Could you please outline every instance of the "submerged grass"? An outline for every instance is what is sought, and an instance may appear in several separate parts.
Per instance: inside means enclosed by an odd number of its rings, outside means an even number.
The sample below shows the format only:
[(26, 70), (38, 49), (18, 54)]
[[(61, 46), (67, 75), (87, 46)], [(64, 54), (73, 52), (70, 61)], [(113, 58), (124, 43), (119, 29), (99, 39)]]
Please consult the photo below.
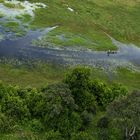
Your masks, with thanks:
[(31, 15), (27, 14), (24, 14), (16, 16), (16, 20), (17, 19), (24, 23), (29, 23), (27, 22), (31, 21), (32, 18)]
[(12, 20), (4, 23), (1, 23), (5, 29), (6, 32), (11, 32), (15, 33), (16, 36), (19, 37), (17, 36), (21, 36), (25, 35), (26, 31), (25, 30), (21, 28), (21, 26), (19, 22), (13, 21)]

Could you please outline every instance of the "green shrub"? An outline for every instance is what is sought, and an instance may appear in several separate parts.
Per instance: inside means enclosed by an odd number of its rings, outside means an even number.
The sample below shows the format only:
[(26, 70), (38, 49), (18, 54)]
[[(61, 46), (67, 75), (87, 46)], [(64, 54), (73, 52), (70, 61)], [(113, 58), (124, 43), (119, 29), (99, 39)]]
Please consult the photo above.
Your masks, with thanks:
[(7, 117), (6, 115), (0, 112), (0, 133), (6, 133), (12, 131), (14, 129), (15, 123), (13, 119), (12, 121), (12, 119)]
[[(118, 135), (119, 136), (123, 139), (136, 139), (136, 140), (140, 139), (140, 132), (139, 134), (140, 126), (140, 92), (136, 91), (134, 91), (134, 92), (127, 96), (127, 97), (114, 101), (108, 108), (107, 114), (109, 119), (110, 119), (110, 129), (115, 130), (117, 131), (115, 132), (119, 132)], [(112, 131), (110, 135), (112, 135), (113, 137), (114, 133)]]
[(94, 136), (92, 136), (89, 134), (85, 132), (81, 132), (73, 134), (71, 140), (94, 140)]
[(55, 131), (51, 130), (53, 131), (49, 131), (45, 133), (45, 140), (64, 140), (64, 138), (62, 138), (62, 136), (60, 132), (59, 131)]
[(25, 121), (23, 120), (28, 119), (30, 118), (30, 114), (28, 109), (27, 107), (22, 100), (22, 98), (21, 100), (18, 96), (14, 97), (16, 96), (9, 96), (5, 98), (4, 98), (1, 103), (2, 113), (3, 111), (6, 115), (7, 116), (12, 118), (18, 121), (18, 120), (21, 121)]
[(109, 119), (107, 117), (102, 117), (99, 121), (98, 120), (97, 127), (102, 128), (108, 128), (109, 123)]
[(38, 120), (36, 119), (35, 119), (31, 120), (31, 122), (29, 124), (30, 129), (34, 132), (43, 132), (44, 130), (43, 124)]
[(90, 93), (92, 93), (96, 100), (99, 106), (103, 107), (105, 109), (111, 102), (117, 98), (122, 97), (126, 95), (128, 91), (127, 90), (125, 87), (119, 84), (114, 84), (111, 86), (110, 86), (105, 83), (98, 80), (93, 80), (95, 81), (90, 81), (89, 87), (90, 91)]

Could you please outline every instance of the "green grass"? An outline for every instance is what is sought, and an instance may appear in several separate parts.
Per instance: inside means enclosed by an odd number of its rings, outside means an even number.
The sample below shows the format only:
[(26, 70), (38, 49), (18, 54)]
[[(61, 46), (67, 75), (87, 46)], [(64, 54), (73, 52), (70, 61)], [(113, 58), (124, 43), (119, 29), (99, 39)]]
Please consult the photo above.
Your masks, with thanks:
[(4, 1), (5, 0), (0, 0), (0, 3), (3, 3)]
[(136, 90), (134, 89), (139, 90), (140, 90), (140, 72), (131, 71), (125, 68), (119, 68), (117, 71), (117, 76), (116, 74), (115, 81), (118, 82), (119, 82), (125, 85), (131, 90)]
[[(112, 43), (105, 33), (107, 33), (117, 39), (124, 42), (131, 42), (140, 45), (140, 25), (139, 27), (140, 19), (139, 15), (140, 11), (140, 4), (135, 1), (131, 0), (127, 0), (127, 2), (123, 0), (101, 0), (103, 1), (95, 0), (91, 0), (85, 1), (81, 0), (77, 1), (73, 0), (68, 1), (56, 0), (31, 0), (31, 2), (42, 2), (49, 6), (44, 9), (39, 9), (35, 10), (35, 17), (30, 26), (32, 28), (53, 26), (58, 25), (58, 28), (52, 31), (47, 35), (43, 41), (43, 44), (51, 43), (57, 46), (64, 47), (76, 47), (81, 49), (80, 47), (93, 49), (94, 50), (103, 50), (116, 49), (116, 47), (112, 45)], [(34, 70), (35, 71), (24, 69), (10, 68), (4, 67), (0, 67), (1, 75), (1, 79), (7, 82), (12, 83), (16, 83), (30, 85), (39, 86), (47, 82), (51, 83), (59, 81), (63, 76), (63, 72), (52, 68), (47, 68), (50, 69), (49, 73), (46, 72), (42, 73), (42, 70), (38, 71)], [(136, 72), (132, 72), (125, 70), (119, 69), (117, 75), (114, 80), (116, 82), (120, 82), (125, 85), (132, 89), (139, 89), (140, 85), (140, 74)], [(14, 22), (3, 23), (7, 29), (10, 28), (17, 33), (21, 31), (18, 30), (19, 26), (18, 23)], [(95, 78), (98, 77), (107, 81), (108, 81), (107, 75), (102, 72), (95, 71)], [(27, 23), (30, 19), (29, 15), (22, 15), (15, 18)], [(74, 12), (70, 12), (67, 8), (68, 6), (74, 9)], [(64, 39), (60, 38), (61, 35), (63, 35)], [(39, 79), (39, 85), (37, 82)], [(21, 76), (22, 74), (21, 78), (17, 78)]]
[[(59, 25), (59, 28), (55, 30), (47, 37), (45, 41), (61, 47), (81, 47), (88, 48), (94, 50), (113, 50), (117, 49), (112, 43), (105, 33), (107, 33), (115, 38), (119, 40), (127, 43), (131, 42), (137, 45), (140, 45), (140, 25), (139, 27), (140, 19), (139, 15), (140, 11), (140, 5), (137, 1), (127, 0), (127, 2), (123, 0), (112, 0), (114, 1), (106, 0), (101, 1), (97, 0), (93, 0), (83, 1), (84, 0), (77, 1), (73, 0), (67, 1), (55, 0), (57, 1), (51, 0), (53, 1), (45, 0), (31, 0), (31, 2), (41, 2), (45, 3), (49, 7), (41, 9), (35, 9), (35, 18), (31, 24), (31, 28), (38, 27), (46, 27), (50, 26)], [(22, 22), (28, 22), (32, 18), (28, 15), (23, 15), (16, 17), (22, 20)], [(61, 40), (56, 36), (64, 34), (68, 40)], [(4, 3), (9, 7), (16, 8), (16, 6), (10, 3)], [(70, 7), (74, 9), (73, 13), (66, 8)]]
[[(18, 66), (11, 64), (0, 64), (0, 80), (1, 80), (6, 83), (14, 85), (17, 85), (25, 87), (26, 86), (37, 87), (41, 87), (47, 84), (57, 83), (62, 81), (64, 79), (66, 72), (67, 72), (75, 67), (73, 66), (68, 66), (66, 67), (58, 65), (48, 64), (38, 62), (33, 65), (24, 65)], [(133, 72), (127, 69), (122, 68), (118, 68), (115, 74), (111, 75), (113, 76), (110, 80), (109, 76), (110, 77), (108, 73), (107, 73), (103, 70), (95, 68), (92, 68), (91, 71), (91, 78), (94, 79), (99, 79), (110, 84), (115, 83), (120, 83), (127, 87), (131, 91), (136, 89), (140, 90), (140, 72)]]
[[(107, 37), (104, 32), (105, 32), (117, 39), (121, 41), (127, 42), (131, 42), (135, 44), (140, 45), (140, 25), (139, 27), (140, 19), (140, 15), (139, 17), (140, 9), (140, 4), (135, 1), (129, 0), (127, 4), (123, 1), (118, 0), (116, 1), (105, 0), (101, 1), (97, 0), (81, 1), (83, 0), (77, 1), (73, 0), (69, 1), (63, 1), (59, 0), (55, 1), (53, 0), (51, 1), (47, 0), (41, 1), (43, 0), (40, 1), (46, 3), (49, 7), (45, 9), (39, 9), (35, 11), (36, 15), (34, 20), (32, 24), (32, 26), (37, 26), (44, 27), (48, 26), (59, 25), (61, 31), (65, 31), (62, 33), (67, 34), (81, 35), (85, 37), (94, 42), (98, 42), (99, 44), (97, 47), (93, 46), (93, 49), (99, 50), (116, 49), (112, 44), (110, 40)], [(59, 44), (68, 44), (68, 42), (62, 42), (55, 39), (54, 43)], [(74, 12), (69, 12), (71, 11), (67, 10), (67, 5), (75, 10)], [(81, 38), (79, 42), (80, 42), (81, 46), (83, 45), (83, 41), (81, 44)], [(70, 44), (72, 44), (74, 40), (72, 40)], [(36, 0), (32, 0), (33, 2)], [(56, 30), (56, 34), (57, 36), (57, 32)]]
[(74, 48), (79, 50), (84, 49), (99, 50), (97, 51), (104, 50), (113, 50), (117, 49), (116, 46), (113, 45), (111, 40), (104, 34), (104, 36), (101, 35), (97, 32), (92, 33), (93, 39), (87, 37), (86, 35), (82, 34), (77, 34), (69, 32), (69, 30), (62, 28), (64, 27), (60, 27), (62, 26), (58, 27), (54, 30), (50, 32), (44, 37), (40, 40), (38, 40), (34, 42), (37, 46), (45, 47), (49, 47), (51, 46), (47, 44), (52, 44), (52, 46), (61, 47), (61, 48), (65, 47), (69, 47)]
[[(43, 42), (45, 42), (44, 44), (50, 43), (55, 45), (53, 46), (78, 48), (82, 47), (94, 50), (116, 50), (117, 48), (113, 45), (111, 41), (106, 34), (106, 33), (112, 36), (118, 40), (128, 43), (133, 43), (140, 46), (140, 25), (139, 27), (140, 19), (139, 15), (140, 11), (140, 4), (136, 1), (131, 0), (127, 0), (127, 2), (123, 0), (104, 0), (100, 1), (98, 0), (94, 0), (82, 1), (84, 0), (77, 1), (73, 0), (67, 1), (58, 0), (54, 1), (46, 0), (31, 0), (31, 2), (42, 2), (49, 6), (41, 9), (35, 9), (35, 17), (30, 26), (32, 28), (53, 26), (58, 25), (59, 27), (50, 33)], [(15, 18), (19, 19), (24, 23), (30, 21), (31, 17), (28, 15), (22, 15)], [(62, 40), (57, 36), (64, 34), (68, 40)], [(74, 9), (73, 13), (66, 8), (70, 7)]]
[(49, 83), (49, 84), (54, 83), (61, 81), (64, 77), (65, 70), (62, 70), (64, 69), (57, 66), (51, 65), (37, 64), (36, 68), (31, 68), (24, 66), (18, 67), (8, 64), (1, 64), (0, 67), (0, 80), (1, 80), (6, 83), (8, 83), (14, 85), (25, 86), (40, 87), (45, 85)]

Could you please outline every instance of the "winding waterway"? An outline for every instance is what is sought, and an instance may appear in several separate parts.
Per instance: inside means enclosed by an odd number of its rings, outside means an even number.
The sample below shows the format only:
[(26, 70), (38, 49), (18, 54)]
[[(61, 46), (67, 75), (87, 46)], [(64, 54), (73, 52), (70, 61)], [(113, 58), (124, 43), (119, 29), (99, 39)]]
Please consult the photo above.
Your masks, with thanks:
[[(41, 37), (57, 27), (49, 27), (45, 29), (30, 30), (29, 27), (30, 21), (28, 22), (23, 24), (20, 20), (15, 17), (24, 13), (28, 13), (33, 19), (34, 15), (33, 12), (34, 8), (37, 8), (35, 4), (32, 4), (25, 2), (24, 3), (20, 2), (25, 8), (24, 10), (20, 9), (19, 10), (11, 9), (8, 8), (1, 3), (0, 5), (0, 9), (3, 14), (4, 12), (4, 16), (0, 18), (0, 40), (1, 38), (0, 45), (0, 58), (6, 58), (13, 59), (13, 58), (21, 60), (21, 59), (34, 61), (41, 60), (47, 62), (60, 64), (67, 65), (77, 65), (81, 64), (104, 68), (106, 69), (115, 68), (119, 66), (134, 68), (140, 68), (140, 48), (132, 44), (125, 44), (118, 41), (110, 37), (112, 41), (112, 43), (118, 47), (118, 50), (116, 54), (110, 54), (108, 57), (107, 52), (101, 51), (96, 51), (82, 50), (84, 51), (77, 50), (73, 50), (69, 48), (62, 49), (54, 48), (46, 48), (36, 47), (32, 45), (32, 41)], [(19, 37), (16, 34), (16, 33), (9, 30), (7, 31), (8, 28), (3, 26), (3, 22), (4, 24), (8, 22), (13, 21), (18, 23), (21, 30), (25, 32), (25, 36)], [(10, 1), (16, 3), (19, 1)], [(46, 5), (43, 6), (46, 7)]]
[(118, 47), (118, 51), (117, 54), (113, 54), (107, 55), (107, 52), (101, 51), (79, 51), (67, 49), (56, 49), (35, 47), (31, 45), (33, 43), (31, 43), (33, 39), (37, 39), (57, 27), (49, 27), (51, 28), (47, 28), (44, 30), (39, 30), (31, 31), (31, 30), (23, 37), (18, 38), (14, 40), (12, 39), (11, 41), (8, 37), (0, 42), (0, 57), (12, 58), (21, 59), (21, 58), (35, 60), (42, 60), (48, 62), (54, 62), (60, 64), (78, 65), (79, 64), (89, 65), (99, 67), (107, 68), (111, 67), (124, 66), (132, 66), (139, 67), (140, 65), (140, 48), (132, 44), (125, 44), (118, 41), (112, 38), (111, 38), (113, 43)]

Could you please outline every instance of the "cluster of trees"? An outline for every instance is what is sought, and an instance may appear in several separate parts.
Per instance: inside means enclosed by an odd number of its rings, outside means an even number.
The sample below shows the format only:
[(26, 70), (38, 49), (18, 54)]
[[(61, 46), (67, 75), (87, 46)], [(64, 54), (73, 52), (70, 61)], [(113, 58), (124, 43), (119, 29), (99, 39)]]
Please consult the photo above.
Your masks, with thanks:
[[(138, 140), (140, 137), (139, 133), (140, 127), (140, 92), (135, 92), (129, 95), (127, 89), (121, 85), (117, 84), (108, 85), (105, 83), (98, 80), (91, 80), (90, 69), (78, 67), (73, 70), (67, 74), (63, 82), (61, 83), (50, 85), (39, 89), (33, 88), (20, 88), (16, 86), (8, 86), (0, 82), (0, 134), (12, 133), (20, 130), (25, 127), (29, 129), (33, 132), (38, 134), (42, 133), (44, 134), (42, 139), (47, 140), (61, 140), (65, 139), (72, 140), (95, 140), (93, 139), (105, 140), (130, 139), (134, 139)], [(97, 137), (91, 132), (95, 130), (88, 131), (92, 125), (93, 121), (97, 114), (102, 111), (104, 113), (103, 117), (99, 118), (97, 124)]]

